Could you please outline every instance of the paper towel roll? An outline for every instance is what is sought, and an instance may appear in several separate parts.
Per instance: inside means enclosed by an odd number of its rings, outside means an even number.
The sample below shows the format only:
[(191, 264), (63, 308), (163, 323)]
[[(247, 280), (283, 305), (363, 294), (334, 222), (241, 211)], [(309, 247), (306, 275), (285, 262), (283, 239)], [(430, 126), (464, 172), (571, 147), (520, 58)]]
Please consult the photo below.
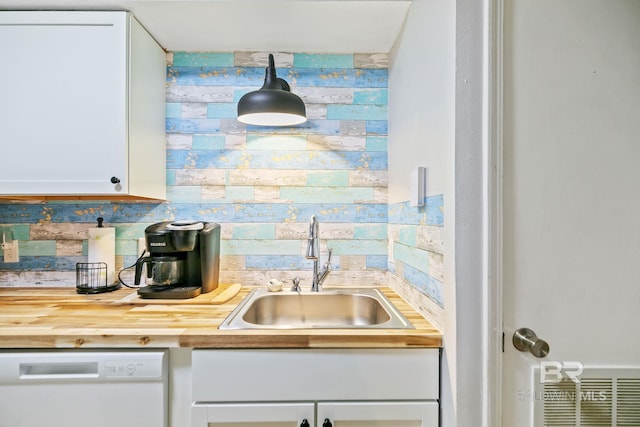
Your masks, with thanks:
[(107, 264), (107, 285), (109, 286), (115, 282), (115, 228), (104, 227), (100, 228), (89, 228), (88, 253), (88, 262), (103, 262)]

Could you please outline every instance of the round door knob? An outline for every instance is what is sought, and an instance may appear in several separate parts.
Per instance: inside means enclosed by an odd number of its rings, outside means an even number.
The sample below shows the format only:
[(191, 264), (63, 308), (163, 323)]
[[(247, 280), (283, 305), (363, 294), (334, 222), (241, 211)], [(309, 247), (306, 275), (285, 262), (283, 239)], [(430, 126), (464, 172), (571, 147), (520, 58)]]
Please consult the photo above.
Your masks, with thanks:
[(113, 184), (118, 184), (120, 183), (120, 179), (114, 176), (112, 178), (111, 176), (110, 182)]
[(537, 336), (531, 329), (525, 328), (517, 329), (513, 335), (512, 342), (515, 348), (522, 352), (529, 352), (534, 356), (538, 358), (545, 358), (548, 354), (550, 349), (547, 342), (537, 337)]

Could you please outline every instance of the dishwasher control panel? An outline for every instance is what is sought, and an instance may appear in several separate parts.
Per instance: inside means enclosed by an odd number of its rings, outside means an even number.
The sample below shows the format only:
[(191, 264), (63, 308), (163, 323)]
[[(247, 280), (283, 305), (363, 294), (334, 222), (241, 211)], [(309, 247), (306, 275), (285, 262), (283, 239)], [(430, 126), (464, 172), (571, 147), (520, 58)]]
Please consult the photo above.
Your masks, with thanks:
[(104, 373), (105, 377), (125, 377), (148, 378), (152, 378), (160, 376), (162, 366), (157, 364), (155, 361), (143, 360), (106, 360), (104, 367)]

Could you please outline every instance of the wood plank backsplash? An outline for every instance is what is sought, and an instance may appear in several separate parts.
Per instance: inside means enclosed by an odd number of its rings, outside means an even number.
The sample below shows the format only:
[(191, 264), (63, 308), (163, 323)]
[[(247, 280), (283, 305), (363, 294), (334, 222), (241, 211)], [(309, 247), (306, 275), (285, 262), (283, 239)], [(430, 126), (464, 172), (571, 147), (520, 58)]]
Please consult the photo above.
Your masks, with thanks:
[(288, 128), (249, 127), (236, 120), (236, 103), (243, 94), (262, 87), (268, 52), (204, 53), (168, 53), (166, 119), (168, 201), (161, 203), (119, 203), (87, 200), (0, 204), (0, 229), (10, 229), (20, 245), (20, 263), (10, 264), (0, 262), (0, 286), (75, 286), (75, 263), (87, 261), (87, 228), (95, 226), (96, 217), (103, 216), (106, 225), (116, 227), (116, 269), (132, 265), (138, 256), (137, 243), (147, 225), (164, 220), (193, 219), (216, 222), (222, 225), (222, 282), (260, 285), (273, 277), (287, 281), (298, 275), (304, 288), (310, 286), (312, 262), (304, 258), (308, 220), (313, 213), (320, 219), (321, 252), (332, 247), (334, 270), (327, 280), (326, 285), (387, 285), (389, 271), (442, 307), (442, 196), (428, 197), (426, 208), (409, 208), (408, 203), (388, 205), (388, 136), (387, 109), (389, 63), (387, 54), (334, 54), (274, 53), (278, 76), (288, 81), (293, 92), (301, 96), (307, 107), (308, 123)]

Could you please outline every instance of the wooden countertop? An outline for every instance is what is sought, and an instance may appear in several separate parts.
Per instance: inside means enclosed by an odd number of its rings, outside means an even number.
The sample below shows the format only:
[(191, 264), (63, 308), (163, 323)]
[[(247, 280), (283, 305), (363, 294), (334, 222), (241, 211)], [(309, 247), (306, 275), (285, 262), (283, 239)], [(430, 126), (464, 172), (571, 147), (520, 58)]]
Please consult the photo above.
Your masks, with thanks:
[[(177, 302), (152, 300), (140, 300), (131, 295), (136, 291), (128, 288), (96, 295), (79, 295), (74, 288), (0, 288), (0, 348), (140, 348), (163, 347), (224, 348), (307, 348), (402, 347), (441, 347), (443, 335), (388, 287), (381, 289), (387, 297), (414, 325), (416, 329), (321, 329), (289, 330), (219, 330), (218, 326), (248, 293), (251, 288), (244, 288), (228, 302), (216, 305), (203, 300)], [(226, 289), (222, 286), (215, 293)]]

